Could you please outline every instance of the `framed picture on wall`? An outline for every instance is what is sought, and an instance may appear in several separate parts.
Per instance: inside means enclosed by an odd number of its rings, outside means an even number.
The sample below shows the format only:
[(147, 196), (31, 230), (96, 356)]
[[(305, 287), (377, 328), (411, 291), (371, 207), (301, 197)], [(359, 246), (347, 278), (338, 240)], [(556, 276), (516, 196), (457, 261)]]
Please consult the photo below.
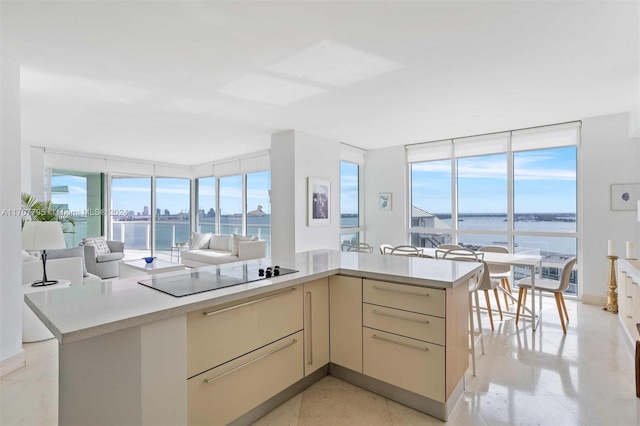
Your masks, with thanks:
[(611, 211), (628, 210), (636, 210), (637, 208), (638, 200), (640, 200), (640, 184), (636, 183), (629, 184), (611, 184)]
[(391, 211), (392, 209), (392, 194), (390, 193), (379, 193), (378, 196), (378, 200), (379, 210), (386, 211)]
[(330, 224), (331, 200), (331, 183), (330, 179), (309, 177), (308, 180), (308, 226), (325, 226)]

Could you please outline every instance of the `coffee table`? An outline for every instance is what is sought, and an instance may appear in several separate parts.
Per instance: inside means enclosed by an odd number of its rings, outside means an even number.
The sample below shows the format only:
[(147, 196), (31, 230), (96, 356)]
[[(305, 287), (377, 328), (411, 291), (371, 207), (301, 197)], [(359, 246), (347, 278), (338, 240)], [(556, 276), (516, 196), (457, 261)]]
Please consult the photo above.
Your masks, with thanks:
[(120, 278), (137, 277), (175, 271), (185, 270), (184, 265), (156, 259), (152, 262), (148, 263), (143, 259), (136, 259), (134, 260), (121, 261), (120, 266)]

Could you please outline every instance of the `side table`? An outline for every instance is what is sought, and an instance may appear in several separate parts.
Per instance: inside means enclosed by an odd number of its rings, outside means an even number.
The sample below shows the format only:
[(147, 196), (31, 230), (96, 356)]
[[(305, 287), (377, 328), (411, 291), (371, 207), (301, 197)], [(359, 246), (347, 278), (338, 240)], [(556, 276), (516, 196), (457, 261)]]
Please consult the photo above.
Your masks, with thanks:
[(179, 264), (180, 260), (181, 251), (189, 249), (189, 246), (187, 245), (184, 246), (172, 246), (170, 249), (170, 257), (171, 261), (173, 261), (173, 257), (174, 251), (177, 251), (177, 261)]
[[(23, 300), (22, 319), (22, 339), (23, 343), (37, 342), (54, 338), (54, 336), (46, 327), (31, 309)], [(67, 287), (70, 287), (70, 280), (64, 279), (58, 279), (58, 283), (53, 285), (32, 287), (31, 283), (23, 284), (23, 293), (26, 294), (30, 293), (54, 290)]]

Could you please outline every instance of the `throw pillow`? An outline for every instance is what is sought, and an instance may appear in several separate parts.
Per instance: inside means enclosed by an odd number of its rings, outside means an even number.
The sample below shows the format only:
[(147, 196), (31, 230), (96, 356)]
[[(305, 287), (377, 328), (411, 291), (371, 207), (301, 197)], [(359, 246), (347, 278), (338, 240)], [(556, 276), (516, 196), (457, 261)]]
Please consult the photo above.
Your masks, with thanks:
[(214, 234), (210, 237), (208, 249), (227, 251), (229, 250), (229, 245), (230, 235), (219, 235)]
[(253, 241), (254, 236), (244, 236), (236, 234), (233, 234), (233, 246), (232, 255), (237, 256), (239, 252), (239, 246), (240, 242)]
[(201, 233), (193, 232), (190, 240), (190, 244), (189, 249), (207, 249), (209, 246), (209, 241), (212, 233)]
[(82, 260), (83, 276), (86, 277), (89, 275), (86, 269), (84, 253), (84, 248), (80, 246), (76, 247), (64, 249), (57, 249), (47, 250), (47, 260), (56, 259), (76, 257), (80, 257)]
[(84, 238), (83, 240), (83, 244), (93, 246), (95, 247), (96, 254), (106, 254), (111, 252), (106, 241), (105, 237), (102, 236), (98, 237)]

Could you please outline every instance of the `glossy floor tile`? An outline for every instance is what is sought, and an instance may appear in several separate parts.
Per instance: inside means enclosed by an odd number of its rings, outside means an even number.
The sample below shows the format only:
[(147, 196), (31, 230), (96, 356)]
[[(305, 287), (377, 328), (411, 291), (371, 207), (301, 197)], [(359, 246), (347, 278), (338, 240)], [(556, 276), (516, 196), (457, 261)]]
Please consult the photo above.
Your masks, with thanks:
[[(483, 316), (485, 355), (478, 355), (476, 378), (468, 370), (465, 379), (466, 391), (449, 420), (448, 425), (640, 425), (640, 400), (635, 397), (634, 367), (632, 347), (626, 339), (616, 316), (598, 307), (567, 301), (570, 319), (567, 335), (562, 333), (553, 299), (544, 298), (545, 307), (541, 327), (532, 333), (530, 321), (522, 321), (516, 326), (513, 316), (507, 316), (501, 322), (496, 314), (495, 332), (490, 330), (487, 316)], [(439, 420), (332, 377), (326, 377), (257, 421), (256, 425), (425, 425), (442, 424)], [(0, 379), (0, 425), (57, 425), (57, 341), (26, 344), (27, 366)]]

